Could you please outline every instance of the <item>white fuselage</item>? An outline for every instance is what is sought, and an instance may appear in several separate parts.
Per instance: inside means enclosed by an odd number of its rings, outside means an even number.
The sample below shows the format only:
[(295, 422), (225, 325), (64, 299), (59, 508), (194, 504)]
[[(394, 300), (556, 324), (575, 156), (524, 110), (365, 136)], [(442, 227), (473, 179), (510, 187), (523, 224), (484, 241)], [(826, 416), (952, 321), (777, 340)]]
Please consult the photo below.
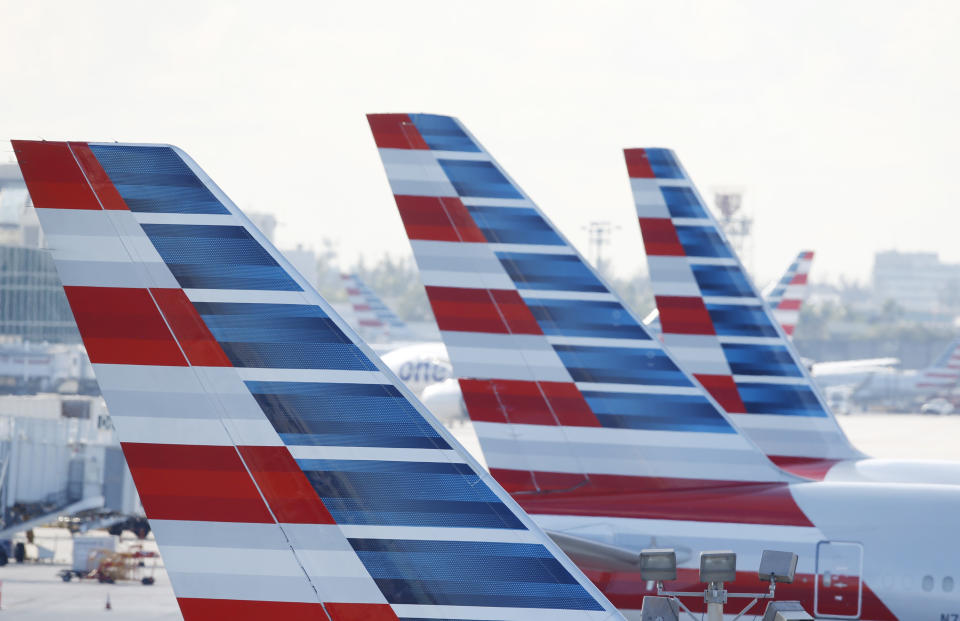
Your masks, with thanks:
[[(543, 529), (558, 531), (636, 551), (649, 547), (672, 547), (678, 550), (683, 591), (699, 590), (695, 578), (699, 551), (725, 549), (736, 551), (741, 580), (726, 587), (731, 591), (752, 591), (760, 587), (755, 576), (762, 549), (788, 550), (799, 554), (796, 581), (791, 585), (780, 585), (778, 599), (800, 599), (817, 618), (896, 619), (914, 621), (952, 621), (960, 616), (960, 535), (956, 526), (960, 508), (960, 487), (939, 485), (811, 482), (790, 485), (791, 496), (812, 524), (804, 526), (654, 519), (608, 518), (603, 516), (533, 515)], [(635, 577), (586, 572), (618, 607), (625, 608), (629, 616), (636, 614), (642, 593), (650, 594), (651, 585)], [(727, 612), (741, 609), (746, 600), (731, 600)], [(639, 593), (628, 593), (632, 584)]]
[(439, 342), (429, 342), (406, 345), (390, 351), (382, 356), (384, 362), (417, 396), (421, 396), (426, 387), (443, 382), (452, 376), (452, 367), (444, 345)]

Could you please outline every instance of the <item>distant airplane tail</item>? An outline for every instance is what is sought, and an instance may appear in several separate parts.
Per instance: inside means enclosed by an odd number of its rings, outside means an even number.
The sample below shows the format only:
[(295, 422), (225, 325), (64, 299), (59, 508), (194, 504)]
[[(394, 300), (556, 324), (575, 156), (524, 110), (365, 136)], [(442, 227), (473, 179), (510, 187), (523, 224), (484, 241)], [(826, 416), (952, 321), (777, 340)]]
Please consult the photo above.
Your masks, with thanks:
[(960, 336), (952, 341), (931, 366), (923, 370), (916, 386), (924, 392), (939, 393), (945, 393), (957, 387), (960, 380)]
[(370, 340), (389, 339), (393, 340), (409, 338), (410, 330), (406, 323), (395, 314), (357, 274), (342, 274), (341, 278), (346, 288), (349, 300), (356, 318), (357, 329)]
[(648, 262), (664, 343), (677, 357), (680, 363), (701, 382), (744, 432), (779, 466), (805, 476), (820, 477), (837, 461), (859, 457), (860, 453), (852, 447), (817, 392), (803, 364), (755, 288), (722, 231), (672, 151), (665, 149), (626, 149), (625, 158)]
[(185, 153), (171, 146), (17, 141), (13, 146), (153, 532), (185, 621), (272, 619), (279, 621), (395, 621), (418, 618), (601, 621), (623, 618), (560, 550), (408, 391), (334, 311)]
[[(368, 117), (401, 216), (485, 458), (492, 474), (531, 512), (615, 511), (614, 506), (600, 508), (600, 502), (631, 503), (630, 510), (656, 517), (774, 523), (805, 522), (785, 486), (792, 477), (778, 469), (730, 423), (701, 385), (688, 376), (509, 176), (455, 118), (421, 114), (381, 114)], [(755, 507), (732, 506), (720, 490), (755, 490)], [(624, 494), (653, 491), (643, 503)]]
[(814, 256), (814, 251), (801, 251), (787, 269), (780, 279), (768, 287), (763, 296), (768, 305), (772, 309), (774, 317), (781, 326), (788, 337), (792, 337), (798, 321), (800, 310), (808, 292), (808, 276)]

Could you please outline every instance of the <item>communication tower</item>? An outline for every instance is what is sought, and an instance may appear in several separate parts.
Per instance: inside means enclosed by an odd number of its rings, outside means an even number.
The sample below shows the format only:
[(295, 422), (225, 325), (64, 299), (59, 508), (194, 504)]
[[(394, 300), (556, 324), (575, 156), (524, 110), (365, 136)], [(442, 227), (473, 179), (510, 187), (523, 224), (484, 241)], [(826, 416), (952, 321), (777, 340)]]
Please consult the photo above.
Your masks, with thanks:
[(736, 188), (719, 188), (714, 190), (714, 204), (720, 215), (720, 225), (732, 246), (748, 271), (752, 273), (753, 253), (752, 232), (754, 223), (753, 218), (742, 211), (743, 195), (743, 190)]
[(590, 252), (593, 263), (598, 271), (602, 273), (605, 269), (605, 260), (603, 254), (603, 250), (606, 245), (610, 243), (612, 234), (614, 230), (621, 227), (615, 227), (608, 221), (591, 221), (588, 225), (582, 228), (588, 231)]

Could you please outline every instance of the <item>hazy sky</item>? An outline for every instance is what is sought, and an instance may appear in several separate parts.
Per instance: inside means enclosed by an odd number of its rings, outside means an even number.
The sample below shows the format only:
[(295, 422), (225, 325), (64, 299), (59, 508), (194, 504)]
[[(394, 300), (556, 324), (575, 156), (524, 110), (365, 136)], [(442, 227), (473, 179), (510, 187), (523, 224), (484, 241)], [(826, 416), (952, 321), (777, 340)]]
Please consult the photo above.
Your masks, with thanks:
[[(587, 221), (608, 219), (619, 225), (610, 249), (618, 272), (626, 275), (645, 263), (621, 153), (623, 146), (674, 147), (703, 192), (730, 184), (746, 189), (746, 207), (757, 219), (753, 264), (760, 280), (775, 276), (801, 246), (818, 251), (814, 278), (868, 277), (875, 249), (934, 250), (947, 260), (960, 262), (960, 231), (954, 185), (960, 165), (960, 2), (661, 2), (455, 2), (49, 2), (0, 1), (0, 137), (171, 142), (185, 148), (243, 209), (273, 212), (280, 219), (279, 246), (318, 245), (323, 236), (336, 239), (345, 258), (410, 252), (363, 113), (429, 111), (458, 116), (567, 235), (585, 249)], [(13, 157), (5, 143), (0, 160)]]

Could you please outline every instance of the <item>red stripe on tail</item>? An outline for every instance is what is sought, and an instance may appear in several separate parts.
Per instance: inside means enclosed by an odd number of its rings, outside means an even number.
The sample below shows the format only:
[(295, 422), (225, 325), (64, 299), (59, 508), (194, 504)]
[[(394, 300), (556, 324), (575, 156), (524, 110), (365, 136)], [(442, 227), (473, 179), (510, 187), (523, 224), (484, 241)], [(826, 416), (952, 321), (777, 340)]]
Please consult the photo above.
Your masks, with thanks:
[(69, 146), (104, 209), (111, 210), (130, 210), (127, 205), (87, 144), (80, 142), (70, 142)]
[(820, 481), (824, 480), (827, 474), (832, 467), (842, 460), (836, 459), (829, 459), (793, 456), (776, 456), (770, 455), (769, 459), (779, 467), (793, 474), (807, 478)]
[[(618, 518), (684, 520), (754, 524), (770, 524), (794, 526), (813, 526), (794, 500), (787, 484), (732, 481), (722, 481), (588, 474), (589, 483), (567, 492), (554, 491), (549, 494), (518, 494), (513, 497), (530, 514), (597, 516)], [(541, 473), (534, 471), (533, 475), (538, 481)]]
[(478, 422), (490, 422), (558, 426), (601, 427), (599, 422), (575, 384), (558, 382), (535, 382), (531, 381), (460, 379), (461, 390), (470, 418)]
[(188, 366), (186, 361), (148, 290), (130, 288), (64, 286), (65, 292), (90, 359), (92, 363), (173, 366)]
[(46, 142), (13, 140), (12, 144), (24, 179), (35, 207), (42, 208), (101, 210), (101, 206), (93, 192), (74, 156), (66, 142)]
[(122, 448), (148, 518), (159, 519), (230, 522), (273, 523), (272, 518), (234, 446), (223, 446), (122, 443)]
[(639, 218), (640, 227), (647, 254), (651, 256), (686, 256), (683, 247), (679, 241), (673, 222), (667, 218)]
[(457, 197), (438, 197), (395, 195), (397, 206), (408, 236), (412, 240), (450, 241), (457, 242), (487, 242), (486, 238), (476, 225), (468, 210)]
[(719, 404), (725, 410), (729, 413), (744, 413), (746, 410), (732, 376), (724, 375), (718, 375), (696, 374), (696, 378)]
[(655, 178), (655, 175), (650, 165), (645, 149), (625, 149), (624, 152), (629, 178)]
[(712, 319), (701, 297), (671, 296), (655, 296), (663, 333), (672, 334), (714, 335), (715, 331)]
[(407, 114), (371, 114), (366, 115), (378, 148), (413, 149), (423, 150), (429, 148)]
[(185, 353), (191, 365), (223, 367), (232, 366), (230, 361), (182, 289), (167, 289), (155, 288), (150, 291), (176, 337), (178, 343)]
[(185, 621), (208, 621), (219, 619), (234, 621), (262, 621), (269, 618), (278, 621), (314, 621), (327, 619), (322, 604), (318, 603), (218, 599), (187, 598), (178, 598), (178, 602)]
[(426, 290), (440, 330), (508, 334), (542, 334), (540, 327), (523, 300), (515, 290), (494, 290), (428, 286)]
[(285, 523), (314, 524), (334, 524), (335, 522), (307, 478), (285, 446), (268, 447), (264, 446), (244, 446), (239, 449), (244, 461), (249, 469), (278, 522)]

